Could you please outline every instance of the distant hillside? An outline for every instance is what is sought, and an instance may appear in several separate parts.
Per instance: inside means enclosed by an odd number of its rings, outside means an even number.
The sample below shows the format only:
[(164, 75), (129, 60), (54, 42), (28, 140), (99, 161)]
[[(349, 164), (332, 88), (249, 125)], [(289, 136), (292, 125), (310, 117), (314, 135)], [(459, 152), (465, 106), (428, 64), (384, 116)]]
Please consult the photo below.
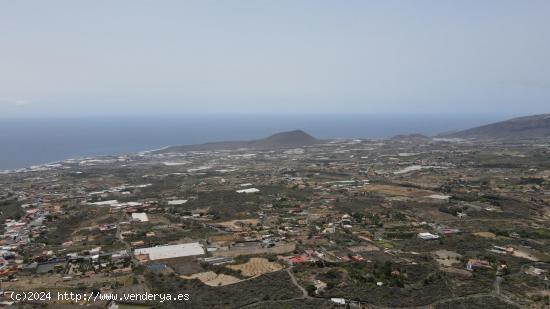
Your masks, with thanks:
[(218, 150), (227, 149), (248, 148), (267, 149), (286, 148), (297, 147), (315, 144), (321, 142), (319, 140), (301, 130), (292, 131), (277, 133), (266, 138), (262, 139), (247, 141), (235, 141), (215, 142), (196, 145), (186, 145), (169, 147), (161, 150), (155, 151), (157, 153), (178, 152), (187, 151), (195, 151)]
[(391, 139), (394, 140), (402, 141), (419, 142), (424, 142), (430, 140), (430, 138), (424, 135), (420, 134), (400, 134), (402, 135), (397, 135), (392, 137)]
[(550, 138), (550, 114), (543, 114), (531, 116), (521, 117), (486, 125), (452, 133), (447, 133), (439, 135), (438, 137), (459, 138), (495, 139), (527, 139)]
[(265, 139), (256, 140), (251, 142), (254, 146), (265, 146), (269, 147), (288, 146), (298, 146), (316, 144), (318, 140), (305, 132), (301, 130), (295, 130), (293, 131), (283, 132), (272, 135)]

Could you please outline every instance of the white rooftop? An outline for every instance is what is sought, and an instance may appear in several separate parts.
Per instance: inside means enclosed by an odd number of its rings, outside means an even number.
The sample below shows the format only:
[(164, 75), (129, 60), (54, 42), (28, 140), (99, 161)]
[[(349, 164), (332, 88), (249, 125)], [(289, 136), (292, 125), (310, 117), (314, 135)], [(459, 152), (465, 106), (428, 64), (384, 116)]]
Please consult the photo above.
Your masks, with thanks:
[(246, 188), (248, 189), (243, 189), (235, 191), (238, 193), (255, 193), (260, 192), (260, 190), (256, 188)]
[(449, 195), (445, 195), (433, 194), (435, 195), (430, 195), (427, 197), (434, 199), (448, 200), (450, 197)]
[(204, 249), (200, 243), (196, 242), (195, 243), (191, 243), (172, 245), (161, 246), (146, 248), (136, 249), (134, 252), (135, 255), (146, 254), (149, 256), (149, 260), (155, 260), (175, 258), (189, 256), (204, 255)]
[(148, 222), (149, 221), (148, 217), (146, 213), (132, 213), (132, 219), (136, 221), (144, 222)]
[(417, 234), (418, 238), (422, 239), (427, 240), (439, 239), (440, 237), (439, 235), (430, 233), (428, 232), (422, 232)]
[(172, 200), (167, 202), (168, 205), (180, 205), (184, 204), (189, 200)]
[(108, 201), (103, 201), (88, 203), (89, 204), (98, 206), (111, 205), (118, 204), (118, 200), (106, 200)]

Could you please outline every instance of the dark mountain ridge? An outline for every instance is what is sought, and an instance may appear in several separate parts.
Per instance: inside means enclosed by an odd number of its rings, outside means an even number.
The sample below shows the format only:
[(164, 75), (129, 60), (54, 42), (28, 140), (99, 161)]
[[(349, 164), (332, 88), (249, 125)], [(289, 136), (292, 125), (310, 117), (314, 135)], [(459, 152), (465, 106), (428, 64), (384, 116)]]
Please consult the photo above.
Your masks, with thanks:
[(444, 133), (437, 136), (438, 137), (453, 138), (465, 138), (488, 139), (529, 139), (550, 138), (550, 114), (541, 114), (539, 115), (535, 115), (515, 118), (508, 120), (459, 131), (458, 132)]
[(220, 150), (227, 149), (250, 148), (260, 149), (287, 148), (298, 147), (316, 144), (321, 141), (301, 130), (294, 130), (292, 131), (282, 132), (274, 134), (266, 138), (248, 141), (232, 141), (214, 142), (195, 145), (190, 145), (172, 146), (154, 152), (159, 153), (193, 151)]

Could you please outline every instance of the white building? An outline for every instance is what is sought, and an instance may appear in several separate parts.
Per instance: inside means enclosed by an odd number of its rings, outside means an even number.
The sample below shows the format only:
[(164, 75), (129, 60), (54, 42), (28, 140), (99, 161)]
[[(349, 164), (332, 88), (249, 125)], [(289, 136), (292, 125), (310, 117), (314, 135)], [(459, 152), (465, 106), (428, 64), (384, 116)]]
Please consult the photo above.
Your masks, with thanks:
[(106, 200), (108, 201), (91, 202), (90, 202), (87, 204), (98, 206), (110, 206), (119, 204), (118, 200)]
[(155, 260), (167, 259), (183, 257), (190, 256), (196, 256), (206, 254), (203, 247), (200, 243), (196, 242), (194, 243), (190, 243), (173, 245), (159, 246), (155, 247), (135, 249), (134, 253), (136, 256), (141, 255), (146, 255), (148, 260), (152, 261)]
[(251, 193), (255, 193), (260, 192), (260, 190), (256, 188), (246, 188), (248, 189), (243, 189), (235, 191), (238, 193), (244, 193), (248, 194)]
[(166, 203), (169, 205), (181, 205), (187, 203), (188, 200), (171, 200)]
[(331, 300), (332, 302), (337, 304), (340, 305), (346, 305), (346, 300), (343, 298), (331, 298)]
[(423, 233), (418, 233), (417, 237), (423, 240), (432, 240), (439, 239), (440, 237), (439, 235), (433, 234), (426, 232), (421, 232)]
[(149, 221), (148, 217), (146, 213), (132, 213), (132, 220), (138, 222), (147, 222)]

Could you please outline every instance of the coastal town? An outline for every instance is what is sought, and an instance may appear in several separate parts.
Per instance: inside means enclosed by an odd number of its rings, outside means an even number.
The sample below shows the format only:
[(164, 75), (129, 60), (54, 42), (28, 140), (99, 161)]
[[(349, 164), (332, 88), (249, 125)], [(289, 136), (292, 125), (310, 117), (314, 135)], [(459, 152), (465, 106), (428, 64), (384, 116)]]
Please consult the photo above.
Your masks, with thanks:
[[(453, 138), (431, 138), (420, 135), (403, 135), (388, 139), (338, 139), (286, 145), (192, 149), (169, 148), (125, 155), (79, 158), (0, 173), (1, 256), (0, 260), (1, 306), (33, 307), (54, 305), (85, 305), (95, 308), (151, 308), (280, 308), (284, 306), (306, 308), (387, 308), (425, 306), (436, 308), (458, 308), (484, 304), (489, 308), (548, 308), (550, 301), (550, 145), (547, 141), (490, 142)], [(15, 300), (10, 294), (29, 291), (104, 294), (143, 293), (188, 293), (189, 299), (182, 302), (114, 301)]]

